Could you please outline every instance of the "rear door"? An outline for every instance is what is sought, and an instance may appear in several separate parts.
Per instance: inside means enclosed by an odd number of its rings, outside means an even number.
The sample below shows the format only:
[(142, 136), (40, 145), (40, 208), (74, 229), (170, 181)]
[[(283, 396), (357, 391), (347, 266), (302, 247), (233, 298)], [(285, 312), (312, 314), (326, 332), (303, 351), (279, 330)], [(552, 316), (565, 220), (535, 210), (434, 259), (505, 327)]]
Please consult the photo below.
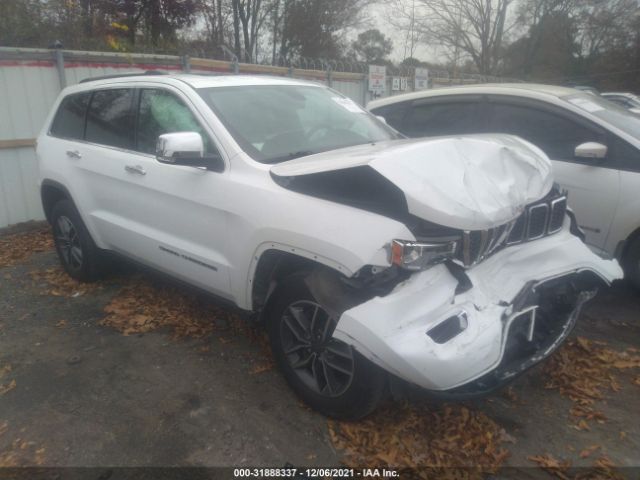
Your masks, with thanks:
[(554, 173), (556, 181), (569, 192), (568, 203), (575, 213), (579, 224), (585, 231), (587, 243), (599, 249), (604, 248), (612, 221), (615, 216), (620, 192), (620, 176), (611, 157), (598, 161), (576, 158), (574, 154), (575, 147), (586, 142), (598, 142), (610, 146), (611, 138), (607, 131), (572, 112), (531, 100), (501, 97), (490, 98), (489, 116), (488, 123), (490, 132), (507, 133), (519, 136), (541, 148), (553, 162)]

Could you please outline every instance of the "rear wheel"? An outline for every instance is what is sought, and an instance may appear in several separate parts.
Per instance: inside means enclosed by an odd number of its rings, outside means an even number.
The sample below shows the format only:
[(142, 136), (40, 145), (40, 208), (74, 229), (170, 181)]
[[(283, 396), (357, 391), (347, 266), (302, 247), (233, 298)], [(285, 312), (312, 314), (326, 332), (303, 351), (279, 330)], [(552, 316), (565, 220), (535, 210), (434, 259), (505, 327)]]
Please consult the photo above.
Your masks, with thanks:
[(364, 417), (375, 409), (386, 393), (387, 374), (357, 352), (349, 345), (332, 337), (337, 321), (313, 298), (304, 281), (304, 275), (295, 275), (285, 280), (280, 286), (268, 317), (268, 331), (275, 359), (291, 387), (307, 404), (325, 415), (342, 419), (356, 419)]
[(640, 290), (640, 236), (636, 236), (631, 242), (627, 248), (624, 260), (625, 277), (630, 281), (635, 288)]
[(86, 282), (95, 281), (101, 274), (101, 252), (93, 241), (77, 210), (70, 200), (62, 200), (54, 205), (51, 215), (55, 247), (64, 270), (74, 279)]

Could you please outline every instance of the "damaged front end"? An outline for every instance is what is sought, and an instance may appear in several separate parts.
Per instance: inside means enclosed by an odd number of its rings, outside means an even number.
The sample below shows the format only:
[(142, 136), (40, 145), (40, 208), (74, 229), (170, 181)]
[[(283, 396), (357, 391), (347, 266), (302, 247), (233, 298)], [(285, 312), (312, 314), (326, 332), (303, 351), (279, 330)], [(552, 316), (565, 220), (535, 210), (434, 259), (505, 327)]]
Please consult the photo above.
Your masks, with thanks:
[(369, 154), (364, 150), (354, 150), (342, 170), (331, 166), (331, 160), (317, 156), (316, 161), (298, 161), (272, 169), (272, 177), (284, 187), (400, 220), (414, 238), (391, 238), (386, 246), (389, 265), (366, 266), (349, 278), (328, 270), (318, 270), (306, 280), (313, 295), (338, 321), (333, 337), (354, 347), (358, 352), (387, 371), (411, 383), (440, 394), (461, 397), (485, 393), (509, 381), (550, 355), (569, 335), (584, 303), (594, 295), (597, 288), (623, 276), (616, 261), (600, 259), (583, 243), (567, 205), (566, 195), (553, 185), (549, 162), (540, 150), (514, 137), (492, 138), (478, 136), (402, 144)]
[(596, 257), (566, 226), (557, 235), (503, 249), (469, 269), (460, 269), (447, 262), (413, 274), (399, 283), (385, 296), (376, 296), (341, 312), (334, 337), (352, 345), (365, 356), (394, 375), (424, 388), (460, 397), (485, 393), (511, 380), (552, 353), (571, 332), (583, 304), (595, 294), (597, 288), (621, 277), (621, 271), (616, 262)]

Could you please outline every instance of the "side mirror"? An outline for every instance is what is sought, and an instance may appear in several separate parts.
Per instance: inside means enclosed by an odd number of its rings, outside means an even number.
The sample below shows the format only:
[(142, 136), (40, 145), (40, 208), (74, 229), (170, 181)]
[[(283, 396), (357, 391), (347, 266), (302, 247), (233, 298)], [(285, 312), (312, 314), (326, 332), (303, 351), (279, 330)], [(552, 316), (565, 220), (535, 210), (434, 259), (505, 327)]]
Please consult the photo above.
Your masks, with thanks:
[(587, 159), (603, 159), (606, 157), (608, 149), (607, 146), (596, 142), (587, 142), (577, 146), (574, 153), (576, 158)]
[(204, 156), (204, 143), (201, 135), (196, 132), (174, 132), (160, 135), (157, 140), (156, 149), (156, 158), (159, 162), (167, 164), (205, 168), (216, 171), (220, 171), (224, 168), (222, 160), (219, 155)]
[(387, 124), (387, 122), (384, 116), (379, 115), (375, 115), (377, 119), (384, 123), (385, 124)]

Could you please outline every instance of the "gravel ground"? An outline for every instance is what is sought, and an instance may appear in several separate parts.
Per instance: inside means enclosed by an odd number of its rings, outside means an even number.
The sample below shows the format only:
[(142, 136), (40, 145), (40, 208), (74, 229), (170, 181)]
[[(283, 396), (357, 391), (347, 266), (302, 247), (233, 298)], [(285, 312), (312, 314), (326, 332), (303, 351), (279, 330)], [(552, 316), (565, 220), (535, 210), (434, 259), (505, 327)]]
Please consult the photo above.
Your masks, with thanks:
[[(54, 252), (38, 253), (16, 265), (0, 269), (0, 385), (10, 389), (0, 395), (0, 465), (34, 465), (84, 467), (123, 466), (232, 466), (340, 465), (343, 454), (332, 446), (326, 419), (304, 407), (292, 393), (276, 370), (256, 371), (254, 367), (264, 347), (244, 335), (212, 335), (204, 338), (173, 340), (167, 330), (126, 336), (98, 322), (105, 316), (103, 309), (118, 292), (122, 278), (116, 279), (97, 290), (69, 298), (51, 295), (29, 272), (44, 270), (58, 265)], [(569, 414), (573, 402), (555, 390), (545, 389), (549, 374), (539, 366), (506, 389), (470, 406), (483, 412), (505, 430), (505, 447), (511, 452), (506, 465), (519, 468), (505, 471), (516, 478), (547, 478), (528, 457), (549, 454), (555, 458), (570, 461), (572, 466), (592, 466), (596, 456), (605, 455), (618, 467), (640, 467), (639, 386), (632, 384), (638, 369), (619, 372), (620, 390), (607, 392), (595, 405), (607, 417), (603, 422), (589, 421), (587, 430), (576, 429), (577, 420)], [(606, 342), (617, 350), (640, 347), (640, 297), (623, 283), (603, 292), (587, 307), (573, 335)], [(618, 473), (629, 478), (638, 478), (640, 470), (622, 468)], [(595, 453), (582, 458), (580, 454), (593, 445)]]

